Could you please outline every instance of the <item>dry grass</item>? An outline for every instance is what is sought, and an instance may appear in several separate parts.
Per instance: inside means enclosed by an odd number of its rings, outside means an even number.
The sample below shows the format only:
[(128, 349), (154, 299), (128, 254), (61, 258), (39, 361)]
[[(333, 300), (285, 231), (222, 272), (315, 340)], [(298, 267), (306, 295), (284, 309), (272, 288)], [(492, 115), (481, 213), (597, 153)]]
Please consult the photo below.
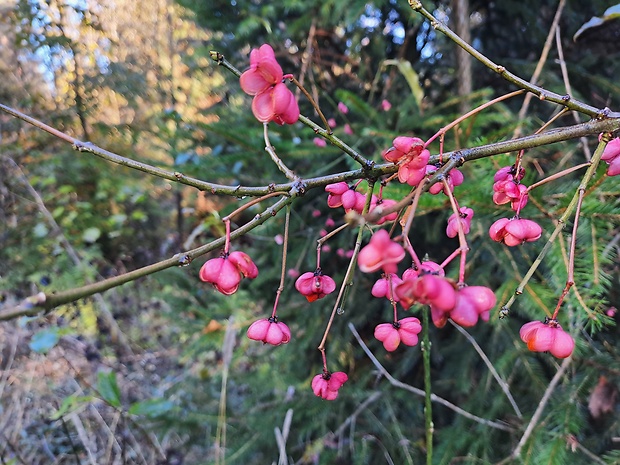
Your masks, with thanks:
[[(159, 438), (147, 431), (142, 419), (127, 414), (126, 407), (132, 403), (159, 396), (170, 386), (163, 381), (173, 376), (177, 380), (184, 375), (176, 362), (178, 355), (167, 350), (118, 355), (111, 344), (103, 348), (112, 355), (102, 355), (94, 340), (66, 335), (45, 355), (32, 351), (28, 345), (36, 329), (10, 322), (0, 325), (0, 464), (44, 465), (59, 464), (138, 464), (179, 465), (185, 461), (177, 449), (183, 440), (171, 433)], [(102, 372), (116, 372), (123, 408), (114, 408), (103, 401), (97, 390), (97, 373)], [(56, 414), (68, 396), (93, 396), (91, 401), (78, 403), (58, 419)], [(54, 324), (53, 317), (49, 317), (44, 325)]]

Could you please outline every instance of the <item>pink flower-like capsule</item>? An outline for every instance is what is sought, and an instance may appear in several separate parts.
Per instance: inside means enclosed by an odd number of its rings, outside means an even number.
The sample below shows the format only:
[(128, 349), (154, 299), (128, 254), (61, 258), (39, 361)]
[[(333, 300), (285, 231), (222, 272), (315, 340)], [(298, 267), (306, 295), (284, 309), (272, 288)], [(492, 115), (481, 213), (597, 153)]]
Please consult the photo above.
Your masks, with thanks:
[(466, 207), (459, 208), (460, 213), (458, 216), (454, 213), (449, 217), (447, 226), (446, 233), (448, 237), (453, 238), (458, 235), (458, 225), (460, 221), (464, 234), (469, 234), (471, 226), (471, 221), (474, 215), (473, 209)]
[(328, 371), (317, 375), (313, 379), (311, 385), (315, 395), (324, 399), (325, 400), (335, 400), (338, 395), (338, 391), (348, 379), (347, 373), (341, 372), (337, 372), (331, 373)]
[(380, 279), (376, 281), (371, 290), (371, 293), (374, 297), (381, 298), (385, 297), (389, 300), (399, 301), (398, 297), (394, 291), (398, 285), (402, 284), (402, 280), (394, 273), (390, 273), (389, 275), (383, 275)]
[[(424, 178), (426, 174), (426, 163), (430, 157), (430, 153), (428, 150), (424, 150), (419, 156), (401, 164), (398, 171), (398, 177), (400, 182), (412, 186), (417, 186)], [(420, 164), (424, 164), (424, 166), (419, 166)]]
[(381, 229), (374, 233), (369, 242), (360, 252), (358, 256), (358, 264), (361, 271), (368, 273), (381, 269), (388, 274), (397, 272), (397, 265), (405, 256), (405, 251), (401, 245), (391, 240), (388, 231)]
[(349, 111), (348, 107), (343, 102), (339, 102), (337, 106), (338, 110), (343, 114), (347, 114)]
[(484, 321), (488, 321), (490, 316), (490, 310), (496, 305), (496, 296), (492, 290), (483, 286), (469, 286), (459, 289), (456, 293), (456, 303), (449, 316), (454, 322), (464, 327), (470, 327), (475, 325), (480, 317)]
[(281, 82), (283, 78), (283, 72), (275, 57), (273, 49), (270, 45), (264, 44), (258, 49), (253, 49), (250, 54), (250, 68), (240, 75), (240, 84), (243, 91), (250, 95), (256, 95)]
[(286, 324), (278, 321), (277, 317), (272, 317), (268, 319), (260, 319), (251, 324), (247, 331), (247, 337), (250, 339), (259, 341), (276, 346), (290, 342), (291, 335), (290, 330)]
[(417, 278), (422, 274), (433, 274), (441, 277), (445, 277), (445, 271), (440, 265), (432, 261), (429, 260), (422, 262), (419, 269), (411, 268), (406, 269), (402, 276), (402, 280), (411, 280)]
[(416, 302), (425, 305), (429, 305), (439, 311), (448, 312), (452, 310), (456, 303), (456, 292), (451, 281), (443, 277), (432, 274), (422, 274), (418, 277), (413, 279), (404, 279), (402, 283), (396, 288), (396, 295), (400, 298), (400, 302), (403, 307), (407, 309)]
[[(446, 176), (446, 181), (448, 185), (450, 192), (453, 192), (455, 187), (463, 183), (464, 177), (462, 173), (457, 169), (452, 169)], [(429, 187), (429, 193), (435, 195), (444, 192), (444, 194), (448, 195), (442, 182), (438, 182)], [(425, 173), (430, 174), (434, 173), (438, 168), (432, 165), (427, 165), (425, 168)]]
[(501, 218), (491, 225), (489, 232), (490, 237), (495, 241), (502, 242), (508, 246), (516, 246), (528, 242), (535, 241), (541, 237), (542, 233), (542, 228), (535, 222), (531, 220), (512, 218), (513, 219)]
[(347, 213), (353, 210), (361, 214), (365, 204), (365, 196), (362, 194), (350, 188), (346, 182), (337, 182), (339, 183), (330, 184), (325, 187), (325, 191), (329, 193), (327, 201), (329, 207), (332, 208), (343, 207)]
[(418, 335), (422, 328), (418, 318), (412, 317), (407, 317), (392, 323), (384, 323), (376, 326), (374, 333), (376, 339), (383, 343), (384, 348), (389, 352), (395, 351), (402, 341), (403, 345), (414, 346), (418, 343)]
[(494, 177), (493, 194), (493, 203), (500, 205), (510, 202), (513, 210), (518, 211), (524, 207), (528, 200), (527, 191), (527, 187), (520, 184), (526, 171), (521, 167), (519, 174), (515, 177), (514, 166), (506, 166), (497, 171)]
[(600, 159), (608, 163), (608, 167), (607, 176), (614, 176), (620, 174), (620, 138), (614, 138), (607, 144)]
[(507, 180), (501, 180), (494, 183), (493, 188), (493, 202), (497, 205), (502, 205), (506, 203), (511, 202), (519, 198), (520, 193), (519, 190), (519, 184), (516, 183), (511, 179)]
[(522, 180), (525, 174), (525, 169), (521, 167), (517, 176), (515, 176), (515, 166), (507, 166), (498, 170), (494, 176), (494, 182), (510, 180), (515, 180), (518, 182)]
[(295, 288), (310, 302), (320, 299), (333, 292), (336, 287), (335, 281), (330, 277), (322, 274), (321, 270), (317, 269), (316, 271), (303, 273), (295, 282)]
[(384, 99), (383, 99), (381, 103), (382, 110), (386, 112), (390, 110), (392, 106), (392, 105), (388, 100)]
[(342, 195), (346, 192), (350, 190), (349, 185), (345, 182), (339, 182), (337, 183), (329, 184), (325, 186), (325, 191), (328, 192), (328, 196), (327, 203), (330, 208), (336, 208), (342, 206)]
[(272, 121), (279, 125), (296, 123), (300, 113), (298, 104), (293, 94), (284, 83), (280, 82), (271, 87), (267, 88), (255, 96), (252, 103), (252, 110), (254, 115), (260, 122), (267, 123)]
[(342, 194), (342, 206), (345, 210), (345, 212), (355, 211), (359, 214), (362, 213), (365, 205), (366, 199), (363, 194), (352, 189), (348, 189), (350, 190)]
[[(390, 207), (398, 203), (394, 200), (390, 199), (379, 199), (373, 195), (370, 203), (369, 212), (373, 212), (377, 208), (385, 209)], [(375, 224), (380, 225), (388, 221), (392, 221), (396, 220), (398, 216), (398, 212), (393, 212), (389, 214), (381, 217)]]
[(237, 291), (242, 276), (252, 279), (258, 275), (258, 269), (249, 256), (243, 252), (237, 251), (224, 256), (209, 260), (202, 266), (199, 273), (199, 278), (204, 282), (212, 283), (216, 289), (223, 294), (230, 295)]
[(417, 186), (424, 177), (426, 173), (425, 169), (430, 156), (430, 152), (424, 148), (424, 142), (419, 138), (400, 136), (393, 139), (393, 146), (383, 152), (382, 155), (385, 160), (399, 165), (398, 176), (400, 183), (406, 183), (412, 186)]
[(557, 358), (565, 358), (571, 355), (574, 348), (575, 343), (571, 336), (562, 329), (557, 320), (549, 319), (544, 322), (534, 321), (527, 323), (520, 328), (520, 337), (522, 341), (526, 343), (529, 350), (533, 352), (549, 352)]
[(528, 191), (528, 187), (522, 184), (519, 184), (517, 190), (518, 188), (518, 196), (511, 200), (511, 207), (513, 211), (518, 212), (528, 203), (529, 196)]
[[(385, 160), (396, 164), (406, 159), (412, 159), (417, 157), (424, 151), (424, 142), (422, 139), (413, 137), (400, 136), (393, 139), (393, 146), (385, 150), (382, 154), (382, 156)], [(426, 162), (422, 165), (425, 166)]]

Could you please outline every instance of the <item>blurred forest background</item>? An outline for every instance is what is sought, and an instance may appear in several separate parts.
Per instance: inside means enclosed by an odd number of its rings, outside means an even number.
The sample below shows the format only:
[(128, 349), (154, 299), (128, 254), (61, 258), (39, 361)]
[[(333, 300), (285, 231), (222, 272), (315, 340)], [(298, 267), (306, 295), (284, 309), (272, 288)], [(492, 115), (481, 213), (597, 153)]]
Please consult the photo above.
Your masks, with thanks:
[[(293, 330), (293, 342), (283, 347), (264, 346), (245, 339), (246, 326), (269, 311), (280, 278), (282, 213), (232, 244), (257, 262), (260, 276), (227, 298), (197, 279), (202, 259), (184, 268), (170, 269), (38, 317), (0, 323), (0, 464), (39, 464), (420, 464), (425, 457), (423, 399), (382, 377), (346, 325), (352, 323), (378, 359), (398, 381), (421, 389), (423, 372), (419, 346), (387, 354), (372, 336), (374, 326), (390, 317), (389, 301), (367, 298), (374, 277), (357, 274), (344, 313), (337, 318), (328, 347), (331, 368), (350, 375), (336, 402), (325, 402), (313, 395), (309, 380), (322, 370), (317, 346), (333, 301), (328, 298), (309, 305), (287, 278), (279, 314)], [(231, 0), (0, 0), (0, 101), (80, 139), (128, 157), (213, 182), (231, 185), (263, 185), (286, 180), (265, 154), (261, 126), (249, 112), (250, 98), (241, 92), (236, 78), (208, 57), (215, 49), (242, 70), (248, 66), (250, 49), (269, 42), (285, 71), (303, 82), (328, 118), (336, 118), (335, 134), (376, 162), (397, 134), (427, 138), (469, 108), (514, 89), (495, 74), (457, 53), (457, 47), (414, 13), (405, 0), (285, 0), (274, 2)], [(239, 199), (216, 196), (102, 161), (14, 118), (0, 114), (0, 310), (40, 291), (66, 290), (149, 264), (224, 235), (221, 218), (239, 205)], [(619, 307), (620, 184), (600, 168), (583, 206), (575, 274), (581, 299), (570, 294), (562, 323), (577, 339), (577, 351), (515, 464), (620, 463), (620, 342), (613, 306)], [(487, 464), (499, 462), (513, 452), (559, 365), (553, 356), (529, 353), (518, 337), (519, 326), (552, 310), (566, 280), (566, 242), (558, 241), (506, 320), (496, 314), (468, 331), (505, 382), (516, 402), (511, 403), (470, 341), (454, 327), (431, 329), (433, 392), (474, 415), (501, 423), (504, 428), (478, 423), (434, 403), (435, 464)], [(573, 36), (583, 24), (612, 5), (604, 1), (500, 1), (454, 0), (423, 3), (491, 59), (526, 79), (532, 77), (560, 3), (559, 40), (574, 97), (598, 107), (620, 108), (620, 51), (617, 26)], [(507, 212), (490, 201), (493, 172), (513, 161), (506, 154), (465, 165), (466, 183), (455, 191), (461, 204), (475, 208), (468, 282), (494, 288), (499, 302), (505, 302), (542, 246), (541, 242), (510, 250), (488, 240), (488, 226)], [(555, 112), (555, 106), (534, 99), (520, 115), (523, 97), (494, 106), (446, 136), (446, 149), (479, 145), (535, 131)], [(316, 147), (312, 130), (299, 124), (273, 128), (272, 141), (289, 167), (305, 178), (357, 167), (334, 146)], [(316, 241), (328, 218), (342, 224), (340, 211), (327, 209), (326, 194), (319, 189), (296, 201), (292, 207), (289, 268), (302, 272), (314, 269)], [(444, 198), (423, 196), (415, 225), (416, 243), (433, 259), (442, 260), (457, 244), (443, 236), (450, 209)], [(525, 158), (528, 182), (584, 161), (597, 142), (595, 137), (527, 151)], [(570, 175), (532, 192), (527, 213), (549, 232), (580, 180)], [(323, 271), (342, 280), (355, 232), (347, 230), (329, 243), (332, 251), (323, 254)], [(554, 35), (538, 81), (546, 88), (566, 94)], [(234, 221), (241, 226), (260, 210), (251, 208)], [(302, 98), (300, 111), (318, 121), (310, 105)], [(389, 186), (386, 197), (399, 198), (406, 190)], [(348, 105), (348, 114), (337, 111), (338, 101)], [(555, 125), (575, 124), (571, 115)]]

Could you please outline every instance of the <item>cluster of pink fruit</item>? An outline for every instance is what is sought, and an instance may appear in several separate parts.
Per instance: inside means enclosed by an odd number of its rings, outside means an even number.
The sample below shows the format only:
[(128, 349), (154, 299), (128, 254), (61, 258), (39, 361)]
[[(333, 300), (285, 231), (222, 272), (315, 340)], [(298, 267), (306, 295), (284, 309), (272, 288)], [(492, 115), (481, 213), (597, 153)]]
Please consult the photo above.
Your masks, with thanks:
[(519, 214), (521, 210), (528, 202), (528, 187), (521, 183), (525, 173), (523, 168), (516, 169), (514, 166), (508, 166), (500, 169), (494, 176), (493, 195), (493, 200), (495, 204), (500, 205), (510, 203), (512, 208), (515, 212), (515, 216), (510, 219), (506, 218), (502, 218), (493, 223), (489, 231), (490, 237), (497, 242), (502, 242), (509, 246), (515, 246), (527, 242), (535, 241), (541, 237), (542, 233), (542, 228), (535, 222), (531, 220), (520, 218)]
[[(395, 241), (385, 229), (375, 231), (369, 242), (358, 254), (357, 261), (361, 272), (372, 273), (381, 270), (382, 274), (370, 291), (375, 298), (388, 298), (394, 309), (394, 321), (377, 325), (373, 334), (389, 352), (396, 350), (400, 344), (415, 346), (422, 328), (417, 317), (397, 318), (397, 302), (407, 311), (414, 304), (429, 305), (433, 324), (441, 329), (450, 318), (456, 324), (467, 327), (475, 325), (479, 319), (487, 322), (496, 303), (494, 292), (485, 286), (467, 286), (464, 281), (466, 246), (464, 236), (469, 233), (474, 212), (471, 208), (458, 206), (452, 191), (465, 180), (460, 170), (453, 169), (428, 189), (431, 194), (446, 194), (450, 199), (454, 212), (448, 219), (446, 234), (452, 238), (459, 236), (460, 248), (442, 264), (419, 260), (407, 237), (408, 229), (403, 227), (403, 235)], [(299, 108), (292, 93), (282, 81), (291, 75), (284, 75), (271, 46), (264, 45), (250, 53), (250, 68), (240, 76), (241, 88), (253, 97), (252, 110), (257, 119), (263, 123), (292, 124), (299, 119)], [(543, 229), (532, 220), (520, 218), (519, 214), (528, 201), (529, 188), (521, 183), (525, 170), (513, 166), (500, 169), (494, 177), (493, 200), (497, 205), (509, 204), (515, 213), (513, 218), (501, 218), (490, 227), (489, 234), (493, 240), (512, 246), (540, 239)], [(394, 139), (393, 146), (381, 153), (384, 159), (398, 166), (397, 178), (402, 183), (421, 189), (422, 184), (438, 170), (438, 166), (428, 164), (430, 153), (425, 142), (418, 138), (401, 136)], [(243, 252), (228, 253), (228, 245), (223, 256), (205, 262), (200, 271), (200, 278), (228, 296), (236, 291), (243, 277), (254, 278), (259, 273), (251, 259)], [(519, 335), (532, 352), (550, 352), (558, 358), (568, 357), (573, 352), (574, 342), (554, 318), (524, 324)], [(291, 332), (288, 326), (278, 320), (276, 313), (278, 294), (272, 315), (252, 323), (246, 334), (251, 339), (276, 346), (290, 342)], [(326, 186), (328, 206), (363, 215), (367, 196), (357, 190), (360, 182), (351, 187), (344, 181)], [(311, 302), (321, 299), (336, 290), (336, 282), (324, 274), (317, 262), (316, 270), (303, 273), (296, 279), (295, 288)], [(323, 349), (324, 370), (312, 379), (312, 392), (324, 399), (333, 401), (348, 378), (344, 372), (328, 372)], [(377, 213), (377, 225), (398, 219), (398, 212), (393, 211), (397, 201), (383, 198), (381, 190), (378, 196), (371, 194), (368, 213)], [(609, 175), (620, 173), (620, 141), (616, 138), (602, 157), (609, 165)], [(461, 255), (461, 265), (458, 282), (446, 277), (444, 269), (451, 259)], [(413, 263), (399, 278), (398, 267), (409, 252)], [(342, 103), (339, 111), (347, 113)], [(227, 229), (227, 245), (231, 238)], [(383, 102), (384, 110), (390, 110)]]

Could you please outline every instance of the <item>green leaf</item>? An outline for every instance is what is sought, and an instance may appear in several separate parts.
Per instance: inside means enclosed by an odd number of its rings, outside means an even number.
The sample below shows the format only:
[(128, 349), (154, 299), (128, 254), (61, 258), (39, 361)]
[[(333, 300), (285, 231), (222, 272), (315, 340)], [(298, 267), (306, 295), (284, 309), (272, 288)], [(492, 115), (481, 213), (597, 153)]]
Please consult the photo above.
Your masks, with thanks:
[(155, 417), (163, 415), (169, 412), (174, 406), (172, 402), (164, 399), (150, 399), (132, 404), (127, 413), (134, 415), (141, 415), (149, 417)]
[(53, 414), (50, 417), (51, 420), (56, 420), (75, 410), (82, 405), (89, 403), (93, 400), (93, 396), (84, 396), (70, 395), (64, 399), (59, 409)]
[(596, 33), (597, 28), (599, 28), (607, 22), (620, 19), (620, 4), (616, 4), (605, 11), (602, 17), (593, 17), (588, 21), (581, 26), (577, 32), (573, 35), (573, 41), (577, 42), (584, 33), (589, 32)]
[(34, 351), (41, 354), (45, 354), (57, 344), (60, 339), (62, 335), (60, 328), (49, 328), (40, 331), (34, 334), (29, 344), (30, 348)]
[(384, 65), (387, 66), (393, 65), (397, 66), (402, 75), (404, 76), (409, 86), (418, 107), (420, 107), (422, 100), (424, 97), (424, 92), (420, 84), (418, 75), (409, 61), (404, 60), (388, 60), (384, 61)]
[(110, 405), (117, 408), (121, 406), (120, 394), (120, 390), (117, 383), (115, 372), (104, 373), (99, 371), (98, 376), (97, 389), (102, 398)]

